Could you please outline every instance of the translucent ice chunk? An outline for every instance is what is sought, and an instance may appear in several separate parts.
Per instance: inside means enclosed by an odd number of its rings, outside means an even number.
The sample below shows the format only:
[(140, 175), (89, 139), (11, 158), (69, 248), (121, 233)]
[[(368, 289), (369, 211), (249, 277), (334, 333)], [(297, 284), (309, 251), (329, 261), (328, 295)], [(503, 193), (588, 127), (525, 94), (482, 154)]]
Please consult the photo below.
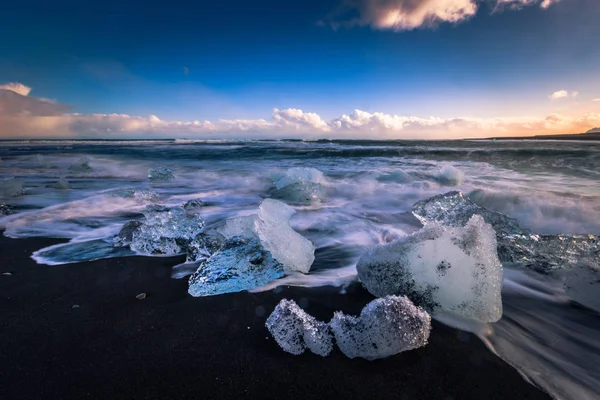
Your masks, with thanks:
[(197, 211), (205, 206), (205, 203), (200, 199), (194, 199), (187, 201), (183, 206), (184, 210), (191, 212)]
[(172, 180), (174, 177), (172, 170), (164, 166), (156, 166), (148, 169), (148, 180), (153, 183), (167, 182)]
[(281, 199), (300, 204), (309, 204), (323, 200), (324, 196), (322, 184), (325, 180), (323, 173), (315, 168), (308, 168), (298, 167), (296, 168), (291, 168), (286, 171), (273, 173), (271, 177), (275, 187), (274, 196)]
[(326, 356), (333, 350), (333, 337), (329, 326), (325, 323), (317, 320), (304, 311), (292, 300), (283, 299), (277, 306), (266, 322), (266, 327), (273, 336), (275, 340), (284, 351), (296, 355), (302, 354), (307, 348), (314, 353), (321, 356)]
[(598, 257), (597, 253), (600, 249), (600, 244), (597, 235), (543, 235), (533, 234), (528, 230), (520, 227), (516, 220), (502, 214), (488, 210), (475, 204), (461, 193), (455, 191), (433, 197), (416, 203), (412, 208), (413, 214), (424, 224), (431, 222), (438, 222), (448, 226), (461, 226), (474, 215), (481, 215), (487, 223), (491, 224), (496, 232), (498, 245), (498, 256), (502, 262), (518, 263), (540, 272), (549, 273), (558, 268), (567, 268), (572, 266), (582, 259)]
[(116, 237), (114, 238), (113, 243), (118, 246), (129, 245), (132, 241), (134, 232), (139, 229), (142, 225), (141, 221), (132, 220), (125, 223), (121, 229)]
[(0, 216), (3, 216), (8, 215), (12, 213), (12, 207), (4, 203), (0, 203)]
[(564, 286), (565, 291), (572, 299), (585, 306), (600, 312), (600, 264), (591, 260), (587, 260), (579, 263), (568, 272)]
[(171, 208), (154, 205), (150, 205), (143, 212), (145, 217), (140, 227), (133, 232), (131, 243), (131, 249), (142, 254), (155, 254), (174, 255), (183, 253), (188, 243), (197, 235), (203, 231), (204, 225), (204, 221), (199, 216), (187, 214), (182, 207), (175, 207)]
[(457, 191), (454, 191), (439, 195), (417, 202), (412, 206), (412, 214), (424, 224), (435, 221), (447, 226), (461, 227), (465, 225), (473, 215), (481, 215), (485, 221), (492, 226), (498, 235), (502, 235), (519, 233), (526, 233), (526, 230), (522, 229), (516, 220), (502, 214), (488, 210), (475, 204), (461, 193)]
[(295, 213), (294, 209), (281, 201), (270, 199), (265, 199), (260, 206), (258, 215), (234, 218), (227, 221), (224, 227), (219, 232), (229, 239), (237, 236), (248, 237), (258, 237), (265, 248), (270, 251), (274, 258), (281, 263), (287, 271), (296, 271), (308, 273), (314, 260), (314, 244), (292, 229), (289, 222), (290, 217)]
[(59, 244), (44, 248), (33, 253), (32, 257), (38, 264), (55, 265), (67, 264), (90, 261), (101, 259), (131, 256), (136, 254), (126, 247), (116, 247), (110, 242), (100, 239), (85, 241), (77, 241)]
[(71, 188), (70, 184), (62, 175), (58, 181), (48, 185), (47, 187), (48, 187), (61, 190), (67, 190)]
[(188, 292), (195, 297), (216, 295), (252, 289), (284, 276), (283, 268), (260, 243), (257, 239), (236, 237), (227, 241), (221, 250), (215, 253), (205, 262), (200, 263), (198, 270), (190, 277)]
[(150, 202), (155, 201), (159, 199), (159, 194), (151, 190), (141, 189), (120, 189), (115, 191), (110, 192), (110, 195), (126, 198), (132, 198), (137, 200), (141, 202)]
[(428, 313), (416, 306), (407, 297), (388, 296), (373, 301), (365, 306), (358, 317), (348, 316), (338, 311), (329, 324), (334, 334), (337, 345), (344, 354), (350, 358), (360, 357), (369, 360), (384, 358), (402, 352), (425, 346), (429, 338), (431, 327), (431, 319)]
[(222, 248), (226, 240), (222, 235), (215, 231), (212, 230), (205, 233), (201, 233), (195, 236), (193, 240), (187, 245), (187, 257), (186, 262), (190, 263), (195, 262), (201, 262), (206, 260)]
[(84, 173), (91, 172), (92, 168), (89, 160), (85, 158), (81, 158), (76, 162), (69, 166), (68, 170), (78, 173)]
[(432, 222), (412, 235), (401, 238), (391, 243), (377, 246), (365, 252), (360, 258), (357, 265), (358, 277), (372, 294), (379, 297), (390, 295), (405, 295), (417, 304), (434, 313), (443, 311), (486, 322), (494, 322), (501, 318), (502, 314), (501, 290), (503, 277), (503, 270), (497, 255), (495, 233), (491, 226), (485, 223), (481, 216), (475, 214), (464, 227), (446, 227)]
[(23, 185), (24, 181), (13, 177), (9, 178), (0, 181), (0, 197), (14, 197), (19, 196), (24, 194)]
[(308, 273), (315, 258), (314, 255), (315, 248), (311, 241), (310, 241), (292, 229), (289, 222), (289, 218), (295, 213), (294, 209), (282, 202), (271, 199), (265, 199), (261, 205), (257, 220), (255, 225), (258, 236), (266, 249), (272, 253), (274, 258), (283, 264), (284, 268), (288, 271), (298, 271), (304, 273)]

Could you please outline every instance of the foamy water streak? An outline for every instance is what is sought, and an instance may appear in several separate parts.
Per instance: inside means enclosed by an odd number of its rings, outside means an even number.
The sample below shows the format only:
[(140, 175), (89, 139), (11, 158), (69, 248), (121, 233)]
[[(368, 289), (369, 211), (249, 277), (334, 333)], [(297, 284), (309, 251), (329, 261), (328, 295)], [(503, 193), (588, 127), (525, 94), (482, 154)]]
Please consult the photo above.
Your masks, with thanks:
[[(37, 251), (33, 258), (40, 263), (54, 265), (133, 254), (126, 249), (115, 249), (109, 241), (126, 221), (142, 218), (141, 210), (153, 203), (174, 207), (199, 197), (206, 204), (200, 212), (208, 227), (217, 227), (228, 218), (254, 214), (264, 198), (291, 194), (277, 189), (273, 180), (291, 168), (313, 167), (324, 173), (319, 178), (318, 200), (308, 204), (293, 204), (297, 212), (290, 221), (296, 230), (316, 244), (315, 261), (309, 274), (292, 274), (255, 290), (269, 290), (278, 285), (343, 287), (356, 279), (355, 263), (362, 252), (372, 245), (388, 242), (417, 230), (421, 226), (409, 211), (414, 202), (452, 190), (460, 190), (481, 206), (515, 217), (521, 225), (538, 233), (600, 233), (600, 143), (546, 142), (400, 142), (321, 141), (315, 142), (161, 140), (157, 141), (16, 141), (0, 143), (0, 180), (13, 177), (23, 182), (24, 196), (0, 197), (0, 202), (10, 205), (17, 214), (0, 217), (0, 228), (10, 237), (59, 237), (69, 242)], [(504, 285), (504, 317), (496, 324), (479, 324), (449, 316), (437, 316), (440, 321), (477, 334), (494, 352), (521, 371), (529, 380), (561, 399), (587, 399), (600, 392), (600, 317), (595, 313), (571, 304), (562, 289), (562, 283), (507, 268)], [(147, 179), (148, 168), (161, 164), (173, 171), (173, 181), (150, 184)], [(184, 264), (173, 270), (174, 277), (183, 278), (194, 271), (194, 266)], [(90, 172), (69, 168), (83, 159), (90, 161)], [(70, 189), (47, 188), (63, 176), (69, 183)], [(290, 204), (300, 198), (289, 198)]]

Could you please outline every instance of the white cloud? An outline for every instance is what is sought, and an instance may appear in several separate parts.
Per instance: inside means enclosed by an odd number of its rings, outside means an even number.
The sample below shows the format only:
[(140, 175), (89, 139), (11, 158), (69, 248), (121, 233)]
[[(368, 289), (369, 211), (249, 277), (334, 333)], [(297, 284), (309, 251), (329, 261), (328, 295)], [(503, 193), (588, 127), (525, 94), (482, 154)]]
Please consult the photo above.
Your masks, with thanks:
[(28, 96), (31, 91), (31, 88), (27, 86), (20, 83), (6, 83), (8, 84), (0, 85), (0, 89), (8, 90), (14, 92), (23, 96)]
[(596, 98), (596, 99), (591, 100), (594, 102), (600, 102), (600, 98)]
[(123, 114), (66, 114), (66, 107), (28, 96), (23, 96), (5, 89), (0, 91), (0, 138), (37, 138), (41, 137), (64, 138), (125, 138), (180, 137), (209, 139), (214, 138), (292, 138), (409, 139), (441, 139), (585, 132), (591, 128), (600, 125), (600, 113), (590, 113), (575, 117), (552, 114), (544, 118), (507, 118), (481, 119), (460, 117), (450, 118), (406, 116), (356, 110), (328, 121), (322, 119), (320, 115), (298, 109), (273, 109), (271, 118), (246, 120), (238, 119), (225, 119), (213, 121), (167, 121), (151, 114), (148, 118)]
[(457, 23), (468, 19), (477, 14), (480, 3), (491, 3), (494, 11), (506, 7), (513, 9), (519, 9), (525, 6), (538, 4), (544, 9), (561, 0), (345, 0), (346, 11), (358, 12), (359, 17), (344, 21), (344, 18), (337, 18), (332, 25), (369, 26), (378, 29), (389, 29), (397, 31), (410, 30), (423, 27), (433, 27), (441, 23)]
[(566, 90), (559, 90), (549, 95), (549, 99), (554, 100), (556, 100), (569, 97), (570, 95), (568, 91)]

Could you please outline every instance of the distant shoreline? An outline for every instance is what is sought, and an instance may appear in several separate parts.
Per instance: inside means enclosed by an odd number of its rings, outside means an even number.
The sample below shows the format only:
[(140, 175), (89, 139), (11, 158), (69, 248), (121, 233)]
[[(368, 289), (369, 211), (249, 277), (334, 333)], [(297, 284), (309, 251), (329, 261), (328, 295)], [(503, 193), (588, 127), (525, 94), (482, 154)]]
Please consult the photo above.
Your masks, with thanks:
[(523, 137), (520, 136), (516, 137), (495, 137), (476, 139), (472, 140), (566, 140), (589, 141), (600, 141), (600, 132), (592, 132), (594, 133), (572, 134), (544, 135), (529, 136)]

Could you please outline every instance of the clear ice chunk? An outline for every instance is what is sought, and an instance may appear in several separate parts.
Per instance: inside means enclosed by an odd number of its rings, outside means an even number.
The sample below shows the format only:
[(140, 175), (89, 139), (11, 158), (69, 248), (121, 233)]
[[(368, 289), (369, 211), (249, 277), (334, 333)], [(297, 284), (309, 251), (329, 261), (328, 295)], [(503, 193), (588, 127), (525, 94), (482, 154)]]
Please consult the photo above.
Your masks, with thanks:
[(12, 207), (4, 203), (0, 203), (0, 216), (3, 216), (11, 214), (13, 213)]
[(419, 307), (415, 306), (407, 297), (395, 296), (389, 296), (382, 298), (376, 299), (365, 306), (358, 317), (349, 316), (337, 311), (329, 324), (334, 334), (336, 342), (341, 351), (349, 358), (361, 357), (370, 360), (383, 358), (406, 351), (422, 347), (427, 344), (431, 328), (431, 318), (429, 314)]
[(194, 297), (208, 296), (247, 290), (263, 285), (284, 275), (283, 266), (275, 260), (256, 238), (248, 238), (236, 237), (225, 242), (222, 248), (205, 261), (200, 263), (197, 271), (190, 277), (188, 292)]
[(416, 304), (434, 313), (447, 312), (486, 322), (494, 322), (500, 319), (502, 315), (501, 291), (503, 278), (503, 269), (497, 255), (496, 237), (493, 229), (480, 215), (473, 215), (463, 227), (448, 227), (435, 223), (431, 223), (415, 233), (392, 242), (374, 247), (362, 254), (357, 264), (358, 277), (370, 293), (378, 297), (390, 295), (400, 295), (407, 296)]
[(149, 182), (155, 183), (168, 182), (175, 178), (174, 177), (172, 170), (167, 167), (158, 165), (160, 166), (151, 167), (148, 171), (148, 178)]
[(585, 260), (574, 266), (567, 274), (564, 285), (564, 289), (571, 299), (579, 303), (600, 313), (600, 265), (597, 261)]
[(140, 227), (133, 231), (131, 243), (131, 249), (142, 254), (151, 254), (174, 255), (184, 253), (189, 242), (204, 230), (204, 223), (203, 219), (196, 215), (186, 213), (182, 207), (167, 207), (155, 205), (149, 205), (143, 212), (145, 217)]
[(110, 195), (125, 198), (129, 198), (137, 200), (141, 202), (151, 202), (159, 200), (159, 194), (155, 191), (143, 189), (120, 189), (110, 192)]
[(417, 202), (412, 208), (413, 214), (424, 224), (436, 222), (449, 226), (461, 226), (474, 215), (481, 215), (487, 223), (491, 224), (496, 232), (498, 245), (498, 256), (502, 262), (511, 263), (517, 263), (543, 273), (549, 273), (556, 269), (573, 267), (580, 259), (597, 259), (600, 246), (597, 235), (547, 235), (535, 234), (526, 229), (520, 227), (516, 220), (497, 212), (491, 211), (479, 206), (459, 192), (454, 191)]
[(263, 246), (272, 254), (274, 258), (282, 264), (287, 272), (296, 271), (308, 273), (314, 261), (314, 254), (315, 248), (313, 244), (293, 229), (289, 222), (290, 217), (295, 213), (294, 209), (281, 201), (270, 199), (265, 199), (260, 206), (258, 214), (226, 220), (225, 226), (220, 229), (220, 233), (229, 238), (240, 236), (248, 238), (253, 237), (259, 238)]
[(71, 188), (70, 184), (68, 180), (61, 176), (58, 181), (55, 182), (51, 184), (47, 185), (47, 187), (62, 190), (67, 190)]
[(99, 239), (85, 241), (76, 241), (50, 246), (34, 252), (32, 257), (38, 264), (55, 265), (59, 265), (91, 261), (101, 259), (131, 256), (136, 255), (128, 247), (117, 247), (108, 241)]
[(115, 238), (114, 237), (113, 243), (118, 246), (123, 246), (131, 244), (133, 237), (134, 232), (142, 226), (142, 221), (132, 220), (125, 223)]
[(271, 177), (275, 188), (273, 193), (274, 197), (294, 203), (299, 204), (310, 204), (314, 202), (318, 202), (324, 200), (323, 184), (325, 180), (323, 173), (315, 168), (295, 167), (282, 172), (278, 172), (272, 173)]
[(225, 239), (222, 235), (215, 231), (212, 230), (205, 233), (198, 234), (187, 246), (187, 255), (186, 262), (188, 263), (201, 262), (206, 260), (222, 248), (225, 241)]
[(304, 311), (292, 300), (283, 299), (276, 307), (272, 314), (268, 318), (265, 325), (278, 344), (284, 351), (296, 355), (300, 355), (307, 349), (314, 353), (323, 357), (329, 355), (333, 348), (333, 337), (330, 327), (326, 323), (319, 321)]
[(84, 173), (91, 172), (92, 168), (90, 162), (87, 158), (82, 158), (68, 167), (68, 170), (77, 173)]
[(205, 203), (200, 199), (194, 199), (187, 201), (183, 206), (184, 210), (188, 211), (189, 212), (194, 212), (204, 207)]
[(0, 197), (14, 197), (19, 196), (24, 194), (23, 186), (24, 180), (12, 177), (0, 181)]

